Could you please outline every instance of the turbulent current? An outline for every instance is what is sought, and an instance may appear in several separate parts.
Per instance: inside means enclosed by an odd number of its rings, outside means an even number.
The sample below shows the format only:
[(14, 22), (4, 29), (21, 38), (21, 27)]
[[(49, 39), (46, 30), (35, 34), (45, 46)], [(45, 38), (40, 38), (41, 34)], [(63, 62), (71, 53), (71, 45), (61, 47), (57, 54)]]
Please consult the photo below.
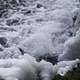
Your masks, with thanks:
[[(1, 0), (0, 3), (0, 79), (11, 80), (34, 80), (38, 79), (37, 76), (39, 76), (41, 80), (50, 80), (57, 74), (59, 74), (63, 76), (70, 70), (78, 63), (80, 62), (80, 53), (79, 55), (80, 49), (80, 28), (79, 30), (80, 24), (80, 0)], [(6, 70), (6, 74), (5, 72)]]

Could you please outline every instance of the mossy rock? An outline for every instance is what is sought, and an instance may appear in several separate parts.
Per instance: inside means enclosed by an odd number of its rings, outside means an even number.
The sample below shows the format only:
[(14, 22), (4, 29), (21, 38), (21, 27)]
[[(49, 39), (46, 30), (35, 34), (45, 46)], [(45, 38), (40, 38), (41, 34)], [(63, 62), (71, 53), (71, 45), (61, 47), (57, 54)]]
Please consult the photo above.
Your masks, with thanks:
[(64, 76), (56, 75), (53, 80), (80, 80), (80, 64), (78, 64), (78, 67), (73, 69), (72, 71), (66, 72), (68, 73)]

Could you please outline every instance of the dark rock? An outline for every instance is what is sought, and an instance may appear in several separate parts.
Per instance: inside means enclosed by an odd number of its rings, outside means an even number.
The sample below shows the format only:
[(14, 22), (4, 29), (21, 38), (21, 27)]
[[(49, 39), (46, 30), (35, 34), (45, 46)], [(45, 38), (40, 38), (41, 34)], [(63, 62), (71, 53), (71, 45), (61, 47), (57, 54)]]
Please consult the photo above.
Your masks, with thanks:
[(0, 51), (3, 51), (2, 47), (1, 49), (0, 47)]
[(77, 18), (77, 16), (74, 16), (73, 19), (74, 24)]
[(27, 10), (29, 11), (24, 12), (24, 16), (25, 15), (31, 14), (31, 10)]
[(80, 80), (80, 64), (78, 65), (77, 66), (77, 67), (72, 69), (72, 70), (67, 72), (64, 76), (58, 75), (57, 75), (51, 80)]
[(39, 63), (42, 59), (43, 59), (48, 62), (52, 63), (53, 65), (57, 63), (58, 59), (58, 56), (45, 55), (43, 56), (41, 56), (36, 59)]
[(9, 44), (5, 44), (4, 47), (5, 48), (9, 48), (11, 46)]
[(6, 79), (0, 78), (0, 80), (4, 80)]
[(73, 32), (70, 31), (68, 32), (70, 37), (74, 36), (73, 35)]
[(4, 37), (0, 37), (0, 44), (3, 46), (5, 46), (7, 42), (7, 39)]
[(37, 6), (35, 7), (40, 8), (44, 6), (41, 4), (37, 4)]
[(0, 79), (1, 80), (6, 80), (4, 79)]

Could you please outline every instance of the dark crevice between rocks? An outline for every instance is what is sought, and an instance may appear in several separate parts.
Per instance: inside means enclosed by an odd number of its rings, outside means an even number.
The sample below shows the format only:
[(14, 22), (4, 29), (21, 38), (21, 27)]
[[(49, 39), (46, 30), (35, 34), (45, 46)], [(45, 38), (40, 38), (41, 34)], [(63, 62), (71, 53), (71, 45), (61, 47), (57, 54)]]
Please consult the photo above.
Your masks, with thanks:
[(26, 10), (28, 11), (24, 12), (24, 15), (28, 15), (32, 13), (32, 11), (30, 10)]
[(22, 55), (24, 55), (24, 51), (20, 48), (18, 48)]
[[(47, 55), (36, 57), (35, 57), (37, 62), (41, 62), (39, 61), (44, 60), (53, 64), (53, 65), (57, 63), (58, 61), (58, 56), (56, 55), (52, 56), (48, 54), (45, 54)], [(25, 53), (24, 50), (18, 47), (18, 48), (22, 55), (26, 54)]]
[(44, 60), (53, 64), (53, 65), (57, 63), (58, 61), (58, 56), (45, 55), (46, 56), (41, 56), (36, 59), (39, 63), (41, 60)]
[(74, 16), (73, 18), (73, 22), (74, 24), (77, 18), (77, 16)]
[[(36, 60), (39, 62), (42, 60), (44, 60), (53, 64), (54, 66), (58, 61), (58, 56), (54, 55), (56, 56), (52, 56), (48, 54), (48, 55), (38, 57)], [(40, 73), (42, 72), (38, 71), (37, 76), (37, 80), (42, 80)]]

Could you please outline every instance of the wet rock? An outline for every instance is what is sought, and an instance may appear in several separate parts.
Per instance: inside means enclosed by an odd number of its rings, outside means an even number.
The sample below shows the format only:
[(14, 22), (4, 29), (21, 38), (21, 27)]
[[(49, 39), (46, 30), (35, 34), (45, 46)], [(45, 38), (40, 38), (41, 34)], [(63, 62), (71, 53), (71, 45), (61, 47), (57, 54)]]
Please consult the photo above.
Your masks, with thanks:
[(0, 45), (0, 52), (4, 50), (4, 49), (2, 45)]
[(77, 18), (77, 16), (74, 16), (73, 19), (74, 24)]
[(70, 31), (68, 32), (70, 37), (74, 36), (72, 35), (74, 34)]
[(2, 47), (1, 49), (0, 47), (0, 51), (3, 51)]
[(53, 64), (53, 65), (57, 63), (58, 59), (58, 56), (45, 55), (46, 56), (41, 56), (36, 59), (39, 63), (42, 59)]
[(4, 46), (7, 44), (7, 39), (4, 37), (0, 37), (0, 43), (3, 47)]
[(0, 78), (0, 80), (4, 80), (6, 79)]
[(39, 8), (43, 7), (43, 5), (38, 3), (36, 7)]

